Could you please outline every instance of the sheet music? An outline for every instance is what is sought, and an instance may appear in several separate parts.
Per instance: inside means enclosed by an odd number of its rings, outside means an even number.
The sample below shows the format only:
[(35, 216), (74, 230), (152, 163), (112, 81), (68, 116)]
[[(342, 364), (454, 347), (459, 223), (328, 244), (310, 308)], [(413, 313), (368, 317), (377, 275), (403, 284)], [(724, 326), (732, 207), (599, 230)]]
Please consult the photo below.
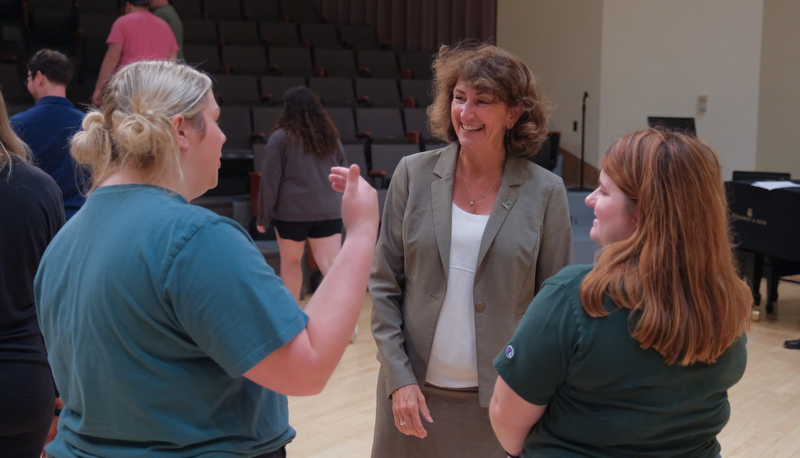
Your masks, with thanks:
[(780, 189), (778, 188), (795, 187), (800, 187), (800, 184), (793, 183), (792, 181), (757, 181), (752, 183), (752, 186), (754, 186), (769, 190)]

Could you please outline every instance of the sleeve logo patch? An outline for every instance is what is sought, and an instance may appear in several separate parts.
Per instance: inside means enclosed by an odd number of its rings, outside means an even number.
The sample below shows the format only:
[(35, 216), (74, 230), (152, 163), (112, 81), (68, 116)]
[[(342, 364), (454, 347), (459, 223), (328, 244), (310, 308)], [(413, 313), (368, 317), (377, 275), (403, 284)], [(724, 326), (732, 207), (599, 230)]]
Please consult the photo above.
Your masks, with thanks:
[(510, 359), (513, 358), (514, 354), (514, 350), (512, 346), (510, 345), (508, 345), (505, 349), (505, 353), (506, 357)]

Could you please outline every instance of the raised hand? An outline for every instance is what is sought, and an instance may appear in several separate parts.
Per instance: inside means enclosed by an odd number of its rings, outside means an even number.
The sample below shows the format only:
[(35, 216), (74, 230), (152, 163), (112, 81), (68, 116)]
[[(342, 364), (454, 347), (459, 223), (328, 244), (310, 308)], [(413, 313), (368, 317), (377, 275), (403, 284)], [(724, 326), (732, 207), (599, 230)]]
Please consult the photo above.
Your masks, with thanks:
[(360, 176), (360, 171), (358, 165), (353, 165), (348, 168), (342, 167), (333, 167), (329, 176), (333, 189), (343, 193), (342, 206), (342, 219), (348, 235), (362, 231), (369, 231), (370, 236), (377, 233), (379, 217), (378, 212), (377, 191)]

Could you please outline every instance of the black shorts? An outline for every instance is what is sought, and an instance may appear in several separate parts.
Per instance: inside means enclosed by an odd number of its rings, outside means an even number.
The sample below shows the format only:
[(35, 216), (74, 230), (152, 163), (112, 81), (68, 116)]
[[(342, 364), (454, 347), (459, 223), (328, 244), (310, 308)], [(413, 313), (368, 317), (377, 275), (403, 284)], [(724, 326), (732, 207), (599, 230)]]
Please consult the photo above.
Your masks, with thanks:
[(278, 234), (282, 238), (300, 242), (304, 241), (308, 238), (322, 238), (331, 236), (342, 233), (343, 225), (342, 219), (306, 222), (293, 222), (273, 220), (273, 224)]

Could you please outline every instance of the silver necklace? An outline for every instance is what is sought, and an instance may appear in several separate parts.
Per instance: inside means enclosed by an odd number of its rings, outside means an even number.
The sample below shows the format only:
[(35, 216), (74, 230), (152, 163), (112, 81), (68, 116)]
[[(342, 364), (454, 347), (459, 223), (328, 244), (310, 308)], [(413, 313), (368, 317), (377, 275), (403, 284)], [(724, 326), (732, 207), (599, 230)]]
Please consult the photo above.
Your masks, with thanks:
[(464, 181), (465, 187), (470, 197), (470, 201), (469, 202), (471, 206), (474, 206), (475, 202), (484, 199), (492, 189), (502, 175), (502, 171), (498, 176), (483, 195), (477, 199), (473, 197), (469, 188), (467, 177), (465, 172), (463, 172), (463, 165), (462, 168), (462, 174)]

